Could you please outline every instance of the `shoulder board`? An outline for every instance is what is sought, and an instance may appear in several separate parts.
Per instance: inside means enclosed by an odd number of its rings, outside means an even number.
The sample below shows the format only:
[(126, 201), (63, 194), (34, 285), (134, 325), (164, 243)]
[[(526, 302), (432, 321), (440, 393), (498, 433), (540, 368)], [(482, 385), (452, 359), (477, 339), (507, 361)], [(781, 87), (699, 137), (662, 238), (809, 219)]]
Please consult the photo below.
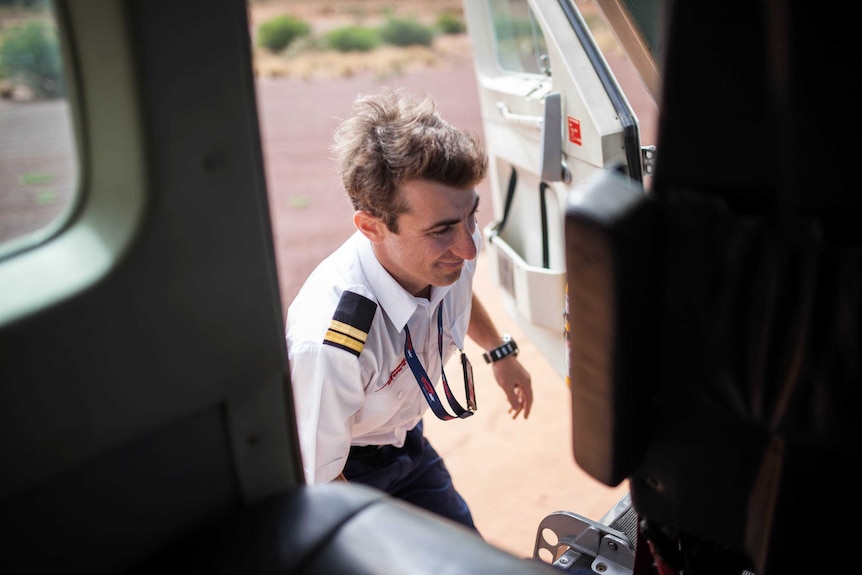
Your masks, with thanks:
[(364, 347), (371, 324), (377, 307), (377, 303), (365, 297), (350, 291), (344, 291), (335, 311), (329, 327), (324, 338), (323, 344), (340, 348), (359, 356)]

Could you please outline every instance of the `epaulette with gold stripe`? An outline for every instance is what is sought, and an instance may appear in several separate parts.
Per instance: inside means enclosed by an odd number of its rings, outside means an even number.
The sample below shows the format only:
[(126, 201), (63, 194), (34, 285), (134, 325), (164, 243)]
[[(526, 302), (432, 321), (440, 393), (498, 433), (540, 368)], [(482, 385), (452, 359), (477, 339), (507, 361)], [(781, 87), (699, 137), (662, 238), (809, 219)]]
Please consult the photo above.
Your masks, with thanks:
[(329, 327), (324, 338), (323, 344), (340, 348), (359, 356), (365, 344), (377, 307), (377, 303), (365, 297), (350, 291), (344, 291), (335, 311)]

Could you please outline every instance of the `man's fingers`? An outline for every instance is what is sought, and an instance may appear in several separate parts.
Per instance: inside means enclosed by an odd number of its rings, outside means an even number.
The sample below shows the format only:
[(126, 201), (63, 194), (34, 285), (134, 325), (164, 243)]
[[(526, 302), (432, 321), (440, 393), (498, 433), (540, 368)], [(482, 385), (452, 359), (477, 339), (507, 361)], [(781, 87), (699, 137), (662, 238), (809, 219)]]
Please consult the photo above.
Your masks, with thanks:
[(521, 388), (523, 395), (524, 414), (524, 418), (527, 419), (530, 413), (533, 400), (532, 393), (532, 389), (530, 384), (526, 386)]
[(528, 415), (531, 400), (527, 401), (527, 395), (522, 387), (516, 384), (512, 389), (511, 393), (507, 393), (508, 398), (511, 406), (509, 412), (512, 413), (512, 418), (515, 419), (523, 410), (525, 415), (525, 420)]
[(509, 413), (512, 414), (512, 419), (516, 419), (519, 414), (521, 413), (522, 409), (521, 407), (510, 406)]
[(510, 395), (509, 397), (512, 408), (509, 412), (514, 412), (513, 419), (522, 412), (524, 413), (524, 420), (528, 418), (531, 410), (532, 400), (532, 391), (530, 385), (522, 386), (517, 384), (512, 391), (516, 401), (512, 401), (512, 396)]

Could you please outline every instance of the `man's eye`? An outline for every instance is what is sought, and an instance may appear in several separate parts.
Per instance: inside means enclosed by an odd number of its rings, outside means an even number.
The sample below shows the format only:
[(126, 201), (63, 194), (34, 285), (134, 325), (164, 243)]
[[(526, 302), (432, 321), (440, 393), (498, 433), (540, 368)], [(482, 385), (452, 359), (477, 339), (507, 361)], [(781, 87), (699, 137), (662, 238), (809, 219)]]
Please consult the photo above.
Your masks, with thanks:
[(430, 231), (431, 235), (437, 237), (445, 235), (451, 232), (452, 228), (452, 227), (448, 226), (447, 227), (436, 230)]

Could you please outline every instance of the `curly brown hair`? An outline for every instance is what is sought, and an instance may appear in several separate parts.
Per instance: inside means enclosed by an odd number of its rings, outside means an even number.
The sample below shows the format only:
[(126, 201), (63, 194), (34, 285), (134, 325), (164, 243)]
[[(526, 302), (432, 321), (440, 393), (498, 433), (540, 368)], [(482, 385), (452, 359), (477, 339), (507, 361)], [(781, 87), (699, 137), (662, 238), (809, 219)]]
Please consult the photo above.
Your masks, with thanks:
[(475, 135), (455, 127), (442, 119), (431, 96), (416, 98), (401, 90), (386, 90), (378, 94), (357, 97), (353, 107), (353, 116), (341, 123), (335, 131), (332, 147), (339, 172), (354, 209), (367, 211), (382, 220), (391, 231), (397, 232), (397, 217), (408, 209), (398, 193), (400, 184), (414, 180), (427, 180), (458, 188), (467, 188), (477, 185), (486, 175), (488, 161), (487, 156), (479, 140)]

